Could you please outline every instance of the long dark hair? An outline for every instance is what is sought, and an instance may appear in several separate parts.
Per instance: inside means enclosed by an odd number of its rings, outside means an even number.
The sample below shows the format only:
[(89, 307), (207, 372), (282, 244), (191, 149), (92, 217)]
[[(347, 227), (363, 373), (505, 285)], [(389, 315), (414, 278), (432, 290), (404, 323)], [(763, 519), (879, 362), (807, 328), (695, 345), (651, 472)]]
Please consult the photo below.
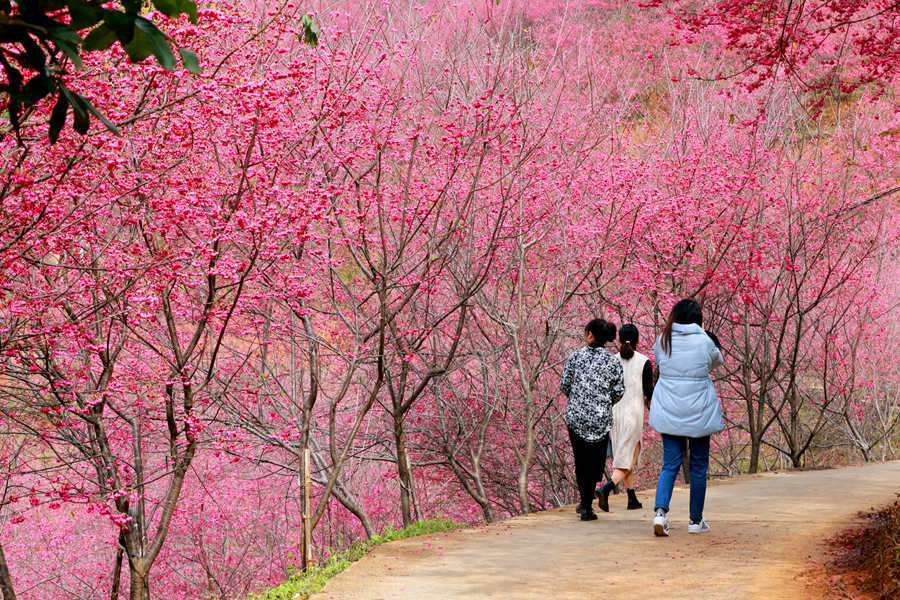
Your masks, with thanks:
[(669, 355), (671, 355), (672, 341), (672, 328), (674, 323), (683, 324), (696, 324), (702, 327), (702, 312), (700, 304), (693, 299), (688, 298), (681, 300), (675, 304), (669, 315), (663, 330), (660, 341), (662, 349)]
[(613, 341), (616, 336), (616, 326), (612, 323), (608, 322), (601, 318), (596, 318), (585, 324), (585, 331), (591, 333), (594, 338), (594, 343), (591, 347), (602, 347), (609, 342)]
[(632, 324), (623, 324), (619, 330), (620, 355), (623, 359), (628, 360), (634, 356), (636, 347), (639, 340), (639, 332), (637, 327)]

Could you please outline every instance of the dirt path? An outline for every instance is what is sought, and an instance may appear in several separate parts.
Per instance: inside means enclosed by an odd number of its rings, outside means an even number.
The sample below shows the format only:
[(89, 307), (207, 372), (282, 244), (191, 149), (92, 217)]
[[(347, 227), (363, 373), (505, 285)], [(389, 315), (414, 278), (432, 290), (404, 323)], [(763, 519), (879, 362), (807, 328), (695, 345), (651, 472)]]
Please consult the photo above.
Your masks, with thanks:
[(645, 509), (626, 512), (624, 493), (611, 498), (612, 512), (593, 522), (581, 523), (570, 507), (513, 519), (496, 525), (392, 543), (380, 547), (333, 580), (317, 600), (385, 600), (394, 599), (437, 600), (490, 598), (515, 599), (673, 598), (782, 599), (821, 598), (820, 584), (805, 577), (811, 564), (822, 556), (821, 538), (850, 524), (858, 511), (889, 503), (900, 490), (900, 462), (821, 471), (765, 475), (711, 483), (705, 512), (713, 531), (706, 535), (687, 535), (687, 489), (676, 489), (671, 510), (673, 530), (670, 539), (654, 539), (651, 528), (652, 498), (648, 492), (641, 494)]

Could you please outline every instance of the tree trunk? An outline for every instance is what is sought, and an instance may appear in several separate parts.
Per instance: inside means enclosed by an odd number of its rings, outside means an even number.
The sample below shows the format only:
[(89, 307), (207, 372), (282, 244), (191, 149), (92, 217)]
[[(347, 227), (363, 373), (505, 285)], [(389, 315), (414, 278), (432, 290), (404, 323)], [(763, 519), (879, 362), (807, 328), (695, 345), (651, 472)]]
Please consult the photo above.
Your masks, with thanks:
[(685, 484), (690, 484), (691, 479), (690, 472), (690, 446), (686, 442), (685, 449), (683, 454), (682, 471)]
[(141, 573), (133, 567), (130, 570), (130, 600), (150, 600), (149, 587), (146, 573)]
[(864, 460), (864, 462), (868, 463), (871, 462), (871, 458), (870, 454), (869, 449), (860, 445), (859, 448)]
[(336, 488), (333, 494), (343, 506), (357, 518), (363, 528), (367, 538), (371, 538), (375, 532), (374, 528), (364, 508), (341, 490), (340, 491)]
[(531, 509), (528, 493), (529, 473), (534, 453), (534, 427), (531, 421), (530, 409), (526, 417), (525, 446), (523, 454), (521, 459), (517, 485), (520, 506), (522, 513), (528, 513)]
[(122, 567), (124, 555), (124, 537), (120, 532), (119, 539), (119, 546), (117, 550), (112, 579), (112, 583), (110, 595), (110, 600), (119, 600), (121, 580)]
[(482, 481), (480, 463), (480, 458), (476, 457), (473, 460), (473, 475), (475, 487), (477, 491), (477, 496), (476, 501), (482, 510), (484, 519), (486, 523), (492, 523), (494, 519), (493, 516), (491, 504)]
[[(339, 483), (335, 483), (332, 489), (331, 494), (341, 505), (357, 518), (364, 530), (367, 538), (371, 538), (375, 533), (374, 527), (364, 507), (356, 499), (353, 495), (349, 492)], [(319, 467), (325, 476), (316, 480), (316, 483), (324, 488), (327, 487), (328, 476), (325, 468)], [(317, 453), (312, 455), (317, 466), (322, 462)]]
[(12, 581), (3, 549), (2, 543), (0, 543), (0, 600), (15, 600), (16, 598)]
[[(341, 483), (336, 482), (332, 489), (331, 494), (343, 506), (357, 518), (364, 529), (368, 539), (374, 535), (375, 531), (370, 519), (365, 509), (356, 499), (352, 494), (345, 489)], [(314, 437), (310, 436), (311, 457), (319, 475), (314, 481), (323, 488), (327, 488), (328, 481), (329, 477), (328, 466), (320, 453), (320, 448)]]
[[(301, 483), (302, 487), (301, 550), (301, 568), (305, 572), (309, 569), (312, 559), (312, 538), (311, 515), (310, 499), (311, 489), (311, 467), (310, 452), (308, 446), (308, 432), (306, 431), (304, 439), (304, 448), (301, 456), (302, 472), (302, 476)], [(305, 418), (308, 419), (308, 413)]]
[(758, 439), (751, 431), (751, 448), (748, 473), (753, 474), (758, 473), (761, 447), (761, 439)]
[(481, 510), (482, 510), (484, 520), (486, 524), (493, 523), (494, 519), (491, 506), (489, 502), (483, 501), (477, 501)]
[(471, 473), (467, 473), (453, 455), (449, 453), (449, 466), (451, 470), (457, 478), (463, 488), (469, 495), (479, 506), (482, 511), (485, 522), (489, 523), (493, 522), (492, 506), (483, 484), (480, 466), (480, 457), (473, 453), (471, 457), (473, 467)]
[(394, 430), (398, 476), (400, 487), (400, 498), (402, 522), (404, 527), (411, 525), (415, 522), (414, 489), (414, 483), (408, 453), (406, 446), (405, 433), (401, 416), (394, 419)]

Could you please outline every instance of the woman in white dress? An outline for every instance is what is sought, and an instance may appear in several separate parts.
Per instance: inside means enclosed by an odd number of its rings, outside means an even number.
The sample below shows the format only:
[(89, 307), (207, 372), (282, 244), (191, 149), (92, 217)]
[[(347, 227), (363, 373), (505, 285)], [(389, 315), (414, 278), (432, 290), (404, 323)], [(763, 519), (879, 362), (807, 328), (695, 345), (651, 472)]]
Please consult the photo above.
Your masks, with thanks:
[(613, 451), (613, 474), (607, 484), (596, 492), (600, 509), (609, 512), (608, 496), (622, 480), (627, 490), (629, 510), (640, 509), (642, 505), (637, 498), (633, 480), (633, 474), (639, 463), (644, 420), (644, 408), (649, 405), (653, 392), (653, 375), (651, 361), (644, 355), (635, 350), (639, 340), (639, 331), (634, 324), (624, 324), (619, 331), (619, 342), (620, 350), (618, 357), (623, 367), (625, 386), (625, 392), (620, 402), (613, 406), (613, 422), (610, 434)]

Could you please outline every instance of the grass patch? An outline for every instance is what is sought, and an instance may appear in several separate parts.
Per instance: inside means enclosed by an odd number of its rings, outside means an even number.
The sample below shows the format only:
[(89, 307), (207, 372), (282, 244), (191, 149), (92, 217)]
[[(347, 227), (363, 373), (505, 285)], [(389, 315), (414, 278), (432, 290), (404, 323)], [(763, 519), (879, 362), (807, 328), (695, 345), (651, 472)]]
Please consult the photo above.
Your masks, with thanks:
[(290, 575), (287, 581), (276, 587), (250, 596), (249, 600), (304, 600), (323, 589), (328, 581), (343, 571), (353, 563), (361, 559), (374, 547), (388, 542), (461, 528), (463, 525), (447, 519), (431, 519), (422, 521), (401, 529), (388, 528), (380, 535), (375, 535), (371, 539), (354, 543), (349, 549), (333, 554), (321, 564), (310, 567), (306, 572), (297, 572)]

